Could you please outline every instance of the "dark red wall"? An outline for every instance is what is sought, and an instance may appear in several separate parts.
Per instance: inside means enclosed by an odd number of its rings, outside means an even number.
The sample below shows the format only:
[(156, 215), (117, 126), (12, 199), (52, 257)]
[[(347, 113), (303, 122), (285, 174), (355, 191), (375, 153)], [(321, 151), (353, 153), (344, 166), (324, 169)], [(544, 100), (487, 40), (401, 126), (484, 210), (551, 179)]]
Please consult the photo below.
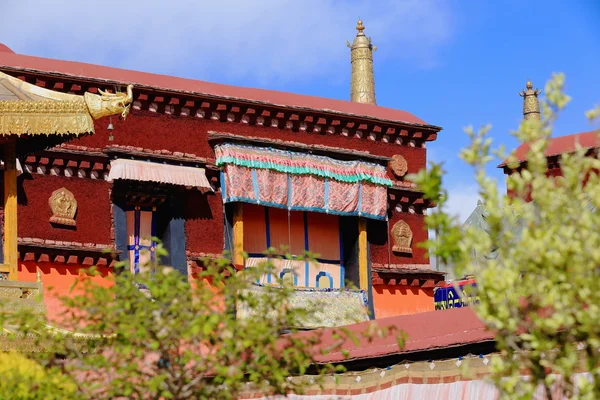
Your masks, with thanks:
[[(562, 172), (561, 168), (551, 168), (546, 171), (546, 176), (551, 177), (555, 177), (562, 176)], [(512, 198), (516, 197), (516, 193), (513, 191), (509, 189), (507, 189), (507, 195)], [(527, 202), (531, 201), (531, 196), (530, 192), (528, 192), (525, 197), (525, 199)], [(587, 182), (587, 177), (586, 180)]]
[[(103, 180), (97, 180), (33, 174), (19, 179), (18, 194), (18, 233), (20, 237), (27, 237), (54, 240), (86, 243), (107, 244), (111, 243), (111, 202), (109, 198), (109, 189), (112, 185)], [(77, 202), (76, 227), (53, 226), (49, 221), (52, 214), (49, 204), (49, 199), (53, 191), (63, 187), (72, 192)]]
[[(414, 148), (338, 135), (297, 132), (269, 127), (252, 126), (239, 123), (227, 123), (190, 117), (178, 117), (134, 110), (125, 122), (113, 117), (114, 131), (114, 141), (108, 141), (108, 118), (97, 121), (95, 135), (72, 140), (70, 144), (102, 149), (108, 145), (124, 145), (156, 150), (168, 150), (173, 152), (190, 153), (203, 157), (214, 157), (214, 153), (208, 142), (208, 131), (213, 131), (247, 136), (300, 142), (369, 152), (376, 155), (389, 156), (401, 153), (407, 161), (409, 174), (426, 166), (426, 149)], [(35, 237), (65, 241), (110, 243), (111, 216), (109, 193), (110, 183), (87, 179), (34, 175), (32, 179), (24, 180), (21, 198), (19, 236), (24, 237)], [(203, 194), (193, 191), (186, 191), (186, 230), (187, 250), (197, 253), (221, 253), (223, 249), (223, 205), (219, 194)], [(47, 221), (51, 217), (48, 199), (52, 191), (63, 186), (73, 192), (78, 202), (77, 226), (74, 230), (54, 227)], [(370, 229), (372, 258), (376, 263), (387, 263), (386, 227)], [(414, 244), (427, 238), (427, 232), (423, 230), (423, 217), (418, 215), (402, 214), (413, 230)], [(414, 248), (413, 257), (398, 257), (392, 253), (392, 263), (426, 263), (425, 251)], [(398, 219), (396, 214), (391, 224)]]
[(415, 148), (339, 135), (297, 132), (269, 127), (263, 127), (238, 123), (223, 123), (218, 121), (201, 119), (194, 117), (181, 117), (134, 110), (124, 122), (113, 118), (114, 132), (114, 141), (109, 142), (107, 132), (108, 118), (96, 122), (96, 135), (75, 139), (71, 143), (77, 145), (100, 148), (110, 145), (125, 145), (146, 148), (154, 150), (167, 150), (175, 152), (190, 153), (203, 157), (214, 157), (214, 153), (208, 143), (208, 131), (212, 131), (246, 136), (293, 141), (309, 144), (315, 144), (369, 152), (373, 154), (391, 157), (396, 154), (402, 154), (408, 162), (408, 173), (416, 172), (426, 166), (426, 148)]
[(224, 233), (223, 206), (220, 194), (208, 193), (204, 195), (197, 191), (188, 191), (186, 196), (185, 211), (186, 221), (185, 225), (187, 250), (196, 253), (206, 253), (219, 254), (223, 252), (224, 244)]
[[(429, 264), (429, 260), (426, 256), (426, 250), (418, 247), (416, 245), (428, 239), (428, 233), (425, 227), (424, 215), (397, 212), (390, 218), (389, 225), (390, 231), (396, 222), (403, 219), (410, 227), (413, 233), (412, 248), (413, 252), (412, 256), (399, 255), (391, 250), (390, 264)], [(388, 264), (388, 244), (386, 239), (387, 225), (385, 221), (369, 221), (368, 230), (368, 238), (370, 245), (371, 259), (373, 263)], [(391, 246), (393, 246), (393, 240), (390, 234)]]

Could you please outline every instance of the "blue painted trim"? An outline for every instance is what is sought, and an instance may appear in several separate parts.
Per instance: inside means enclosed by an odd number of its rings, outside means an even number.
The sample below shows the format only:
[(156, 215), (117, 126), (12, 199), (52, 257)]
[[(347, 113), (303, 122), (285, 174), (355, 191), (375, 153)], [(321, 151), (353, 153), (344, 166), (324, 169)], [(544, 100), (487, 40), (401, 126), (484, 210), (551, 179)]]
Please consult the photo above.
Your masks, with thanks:
[(222, 171), (221, 169), (220, 174), (221, 193), (224, 204), (227, 197), (227, 190), (225, 176), (223, 169)]
[(150, 246), (141, 245), (140, 240), (140, 233), (141, 211), (152, 212), (151, 223), (151, 235), (156, 237), (156, 216), (154, 207), (134, 207), (130, 207), (126, 210), (134, 212), (134, 245), (127, 245), (127, 250), (129, 251), (133, 250), (134, 254), (134, 274), (138, 274), (140, 271), (140, 250), (150, 250), (152, 261), (155, 261), (156, 251), (155, 253), (156, 242), (152, 241)]
[(345, 286), (345, 270), (344, 257), (344, 253), (343, 234), (341, 228), (341, 217), (338, 217), (339, 242), (340, 262), (340, 288), (344, 288)]
[(260, 196), (257, 178), (257, 173), (255, 169), (254, 168), (251, 172), (252, 176), (252, 180), (255, 197), (258, 204), (260, 204)]
[[(288, 175), (287, 177), (288, 193), (287, 206), (288, 210), (292, 210), (292, 198), (293, 194), (292, 185), (292, 179), (291, 175)], [(283, 208), (282, 205), (278, 205), (278, 207)]]
[[(358, 211), (357, 215), (359, 216), (363, 216), (362, 211), (362, 192), (363, 194), (362, 180), (359, 184), (359, 190), (358, 207)], [(383, 219), (386, 217), (381, 217), (379, 218)]]
[[(257, 285), (261, 285), (260, 280), (260, 276), (254, 283)], [(256, 269), (256, 267), (250, 266), (252, 267), (245, 266), (244, 268), (247, 270), (252, 268)]]
[[(322, 208), (314, 207), (288, 206), (277, 203), (269, 202), (263, 202), (259, 205), (270, 207), (284, 209), (288, 209), (292, 211), (304, 211), (315, 212), (328, 213), (333, 215), (346, 216), (359, 216), (371, 219), (386, 221), (387, 216), (383, 216), (375, 215), (367, 213), (362, 213), (357, 211), (351, 212), (346, 212), (330, 210), (326, 210)], [(258, 204), (256, 200), (245, 197), (230, 197), (225, 199), (224, 203), (237, 202), (242, 202), (252, 204)]]
[(325, 179), (324, 188), (324, 206), (327, 213), (329, 213), (329, 189), (330, 191), (329, 184), (329, 180), (327, 179)]
[(139, 259), (140, 237), (139, 239), (140, 231), (140, 211), (137, 207), (134, 212), (134, 246), (135, 244), (134, 251), (134, 274), (139, 274)]
[[(332, 260), (328, 259), (316, 258), (314, 260), (320, 263), (327, 264), (335, 265), (339, 265), (340, 260)], [(248, 253), (249, 258), (250, 257), (259, 258), (264, 258), (267, 256), (263, 253)]]
[(297, 274), (291, 269), (287, 268), (283, 270), (282, 270), (280, 274), (280, 279), (283, 279), (284, 275), (288, 272), (292, 273), (292, 274), (294, 281), (294, 286), (298, 286), (298, 278)]
[[(157, 223), (156, 212), (156, 208), (153, 207), (151, 211), (152, 212), (151, 221), (151, 232), (152, 238), (156, 237), (157, 235), (156, 225)], [(151, 252), (151, 260), (156, 263), (156, 251), (155, 251), (157, 243), (152, 239), (151, 240), (151, 246), (152, 246), (150, 250)]]
[(267, 249), (271, 247), (270, 232), (270, 225), (269, 212), (268, 207), (264, 207), (265, 213), (265, 218), (266, 238), (266, 243)]
[[(309, 246), (308, 225), (308, 213), (304, 211), (303, 215), (304, 229), (304, 244), (305, 242), (304, 250), (307, 251), (309, 250)], [(309, 285), (309, 262), (307, 259), (305, 262), (305, 286), (308, 287)]]
[[(168, 210), (170, 218), (164, 231), (162, 237), (163, 243), (168, 252), (168, 256), (164, 258), (161, 262), (165, 262), (177, 270), (184, 276), (188, 275), (186, 248), (185, 221), (184, 217), (181, 212), (184, 207), (184, 198), (181, 196), (175, 196), (170, 199), (168, 206)], [(159, 222), (156, 213), (153, 216), (153, 225)], [(154, 237), (158, 232), (154, 231)], [(154, 254), (156, 260), (156, 251)]]
[(127, 228), (127, 220), (126, 209), (118, 200), (112, 204), (113, 208), (113, 213), (115, 233), (115, 246), (120, 253), (119, 260), (126, 263), (129, 267), (129, 236)]
[(315, 279), (316, 285), (316, 287), (319, 288), (319, 278), (325, 276), (329, 278), (329, 288), (332, 289), (333, 287), (333, 279), (329, 272), (321, 271), (316, 276), (316, 281)]

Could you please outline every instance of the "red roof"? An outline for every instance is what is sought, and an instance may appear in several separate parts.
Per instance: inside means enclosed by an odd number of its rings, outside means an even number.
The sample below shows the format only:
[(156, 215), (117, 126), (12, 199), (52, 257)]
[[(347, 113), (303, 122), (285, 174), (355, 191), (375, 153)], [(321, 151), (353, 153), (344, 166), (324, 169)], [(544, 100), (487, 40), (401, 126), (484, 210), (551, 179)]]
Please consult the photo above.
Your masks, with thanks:
[[(340, 362), (361, 359), (367, 359), (407, 353), (419, 352), (484, 342), (494, 340), (494, 333), (488, 330), (471, 309), (466, 307), (440, 311), (436, 311), (393, 317), (370, 321), (344, 327), (352, 332), (360, 339), (357, 345), (349, 339), (341, 348), (348, 351), (348, 358), (341, 351), (331, 352), (325, 355), (320, 354), (316, 356), (317, 361), (325, 363), (330, 362)], [(408, 336), (403, 349), (399, 348), (397, 341), (398, 331), (389, 334), (382, 338), (377, 337), (370, 341), (366, 337), (361, 337), (361, 333), (366, 332), (369, 326), (373, 321), (381, 328), (395, 327), (405, 332)], [(335, 327), (321, 330), (302, 333), (307, 335), (316, 334), (320, 335), (320, 343), (319, 348), (327, 348), (338, 341), (333, 335)]]
[[(162, 75), (76, 62), (43, 58), (17, 54), (13, 52), (4, 45), (0, 43), (0, 69), (17, 70), (26, 70), (43, 75), (48, 73), (80, 78), (105, 81), (121, 84), (131, 84), (156, 90), (173, 91), (219, 98), (251, 102), (291, 108), (296, 108), (341, 114), (412, 125), (425, 126), (438, 132), (441, 128), (429, 125), (424, 121), (408, 112), (367, 104), (302, 95), (270, 90), (254, 89)], [(1, 50), (7, 48), (8, 52)]]
[(0, 44), (0, 52), (14, 53), (14, 51), (5, 45), (1, 43)]
[[(551, 138), (545, 153), (547, 157), (555, 156), (576, 151), (577, 145), (578, 143), (583, 149), (588, 149), (600, 147), (600, 140), (599, 131), (595, 130), (593, 131), (585, 132), (559, 137)], [(520, 162), (526, 161), (529, 148), (529, 143), (523, 143), (516, 150), (515, 155)], [(498, 166), (502, 167), (506, 165), (506, 160)]]

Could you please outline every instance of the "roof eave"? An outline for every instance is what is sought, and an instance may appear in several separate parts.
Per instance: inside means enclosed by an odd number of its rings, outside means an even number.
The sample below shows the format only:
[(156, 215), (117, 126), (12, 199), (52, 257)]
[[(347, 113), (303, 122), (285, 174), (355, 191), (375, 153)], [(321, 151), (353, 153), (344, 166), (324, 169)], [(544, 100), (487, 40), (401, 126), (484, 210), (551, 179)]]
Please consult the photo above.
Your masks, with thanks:
[[(443, 128), (435, 125), (425, 124), (380, 118), (362, 114), (347, 113), (329, 109), (322, 109), (282, 104), (268, 102), (237, 97), (217, 95), (203, 92), (198, 92), (179, 90), (133, 82), (138, 90), (142, 89), (187, 95), (188, 96), (201, 97), (209, 99), (234, 102), (247, 105), (275, 107), (295, 111), (312, 112), (316, 114), (337, 116), (364, 120), (370, 122), (382, 123), (407, 127), (424, 129), (436, 133), (440, 132)], [(69, 74), (56, 71), (47, 71), (29, 68), (4, 65), (0, 65), (0, 70), (28, 73), (43, 76), (72, 79), (94, 83), (99, 83), (111, 85), (126, 85), (132, 83), (100, 78), (91, 77)]]

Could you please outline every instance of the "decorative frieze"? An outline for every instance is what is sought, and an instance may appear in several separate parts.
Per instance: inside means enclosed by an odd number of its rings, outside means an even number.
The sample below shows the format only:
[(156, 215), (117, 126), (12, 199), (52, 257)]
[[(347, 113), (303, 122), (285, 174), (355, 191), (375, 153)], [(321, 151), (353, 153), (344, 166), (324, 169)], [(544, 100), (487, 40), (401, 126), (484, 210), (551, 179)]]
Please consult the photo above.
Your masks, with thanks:
[(372, 285), (409, 286), (424, 288), (432, 288), (437, 285), (444, 284), (444, 279), (445, 273), (431, 269), (430, 264), (386, 264), (372, 263)]
[[(286, 130), (286, 131), (328, 134), (343, 134), (345, 128), (348, 132), (347, 136), (402, 145), (412, 140), (410, 146), (421, 147), (427, 141), (435, 140), (441, 128), (433, 125), (376, 118), (365, 115), (352, 115), (331, 110), (309, 109), (301, 107), (268, 104), (250, 100), (227, 98), (218, 98), (179, 92), (159, 92), (158, 89), (139, 87), (136, 91), (132, 109), (136, 111), (146, 111), (184, 117), (208, 118), (226, 122), (252, 124)], [(76, 94), (82, 94), (87, 91), (95, 93), (99, 90), (112, 91), (116, 82), (102, 82), (91, 79), (83, 83), (80, 78), (65, 76), (46, 77), (41, 81), (33, 71), (15, 71), (11, 74), (41, 87), (48, 87), (54, 90)], [(364, 131), (356, 136), (358, 130)]]
[(392, 171), (395, 177), (400, 179), (401, 178), (405, 176), (408, 169), (408, 167), (406, 159), (401, 155), (397, 154), (392, 157), (392, 159), (389, 164)]
[(50, 222), (58, 225), (75, 226), (76, 224), (75, 217), (77, 210), (77, 202), (74, 196), (70, 191), (63, 187), (54, 191), (49, 199), (49, 203), (52, 213), (50, 220)]
[(391, 231), (394, 244), (393, 243), (392, 251), (398, 253), (408, 254), (412, 255), (412, 250), (411, 246), (413, 235), (412, 231), (409, 225), (404, 221), (400, 220), (393, 225), (392, 232)]
[(28, 156), (24, 163), (25, 172), (32, 174), (85, 178), (99, 180), (107, 179), (110, 166), (109, 154), (115, 154), (142, 159), (152, 159), (173, 164), (192, 165), (202, 166), (208, 170), (216, 170), (213, 158), (200, 157), (192, 153), (174, 152), (164, 149), (159, 150), (145, 149), (140, 147), (115, 145), (107, 147), (103, 150), (65, 144), (55, 148)]
[(18, 243), (19, 257), (22, 262), (41, 262), (90, 266), (109, 266), (113, 267), (118, 259), (118, 253), (113, 249), (113, 245), (109, 244), (84, 243), (78, 242), (60, 241), (37, 238), (19, 238)]

